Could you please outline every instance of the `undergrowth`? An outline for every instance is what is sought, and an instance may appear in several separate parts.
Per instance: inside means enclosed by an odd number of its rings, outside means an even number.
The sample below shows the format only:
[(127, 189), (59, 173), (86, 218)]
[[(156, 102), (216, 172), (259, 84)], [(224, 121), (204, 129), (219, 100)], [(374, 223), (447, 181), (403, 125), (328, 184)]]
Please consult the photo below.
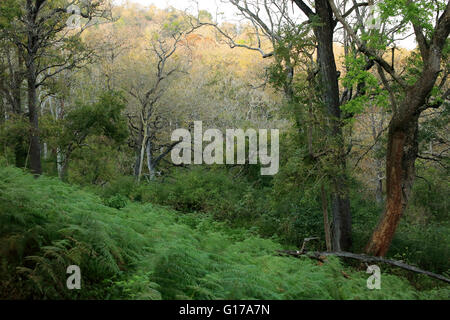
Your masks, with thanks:
[[(381, 290), (370, 290), (366, 288), (367, 273), (346, 266), (336, 258), (330, 258), (324, 265), (307, 258), (301, 259), (276, 256), (275, 251), (282, 248), (280, 244), (272, 240), (260, 238), (250, 230), (229, 227), (206, 215), (183, 214), (166, 208), (150, 204), (116, 201), (112, 207), (108, 206), (97, 196), (49, 177), (36, 178), (12, 167), (0, 167), (0, 298), (5, 299), (254, 299), (449, 299), (448, 286), (426, 291), (416, 291), (405, 278), (382, 272)], [(82, 279), (81, 290), (68, 290), (66, 286), (66, 267), (74, 264), (80, 266)]]

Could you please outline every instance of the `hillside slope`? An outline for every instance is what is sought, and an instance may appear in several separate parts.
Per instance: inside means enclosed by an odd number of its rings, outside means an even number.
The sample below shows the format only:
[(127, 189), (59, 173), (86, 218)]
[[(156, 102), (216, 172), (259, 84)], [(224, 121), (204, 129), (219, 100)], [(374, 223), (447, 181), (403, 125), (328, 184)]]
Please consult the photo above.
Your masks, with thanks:
[[(54, 178), (42, 177), (36, 179), (18, 169), (0, 166), (0, 299), (7, 299), (192, 299), (406, 299), (449, 298), (448, 288), (424, 292), (417, 291), (404, 279), (383, 273), (381, 290), (369, 290), (366, 286), (367, 274), (345, 267), (336, 258), (321, 266), (314, 260), (279, 257), (273, 253), (282, 247), (275, 242), (257, 237), (248, 231), (228, 228), (206, 217), (201, 219), (196, 215), (184, 215), (161, 207), (131, 203), (119, 210), (104, 206), (97, 196), (61, 182)], [(67, 290), (66, 285), (66, 267), (74, 264), (80, 266), (82, 281), (81, 290)], [(342, 271), (350, 276), (344, 277)]]

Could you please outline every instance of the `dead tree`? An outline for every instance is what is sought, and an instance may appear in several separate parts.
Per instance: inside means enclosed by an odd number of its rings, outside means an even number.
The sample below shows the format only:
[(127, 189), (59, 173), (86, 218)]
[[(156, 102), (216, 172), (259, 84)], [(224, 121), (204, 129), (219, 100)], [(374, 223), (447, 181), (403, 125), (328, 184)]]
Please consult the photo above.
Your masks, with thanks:
[[(147, 166), (149, 171), (150, 179), (154, 179), (157, 167), (163, 158), (175, 147), (177, 143), (160, 143), (158, 136), (167, 120), (158, 111), (158, 105), (160, 100), (167, 91), (173, 77), (177, 74), (186, 72), (180, 65), (170, 66), (169, 64), (170, 60), (181, 45), (184, 37), (194, 31), (195, 27), (187, 31), (177, 31), (173, 32), (167, 37), (157, 37), (152, 40), (151, 44), (151, 51), (156, 58), (156, 70), (154, 79), (145, 79), (154, 81), (149, 88), (145, 88), (145, 84), (139, 83), (126, 90), (138, 103), (138, 111), (133, 113), (128, 113), (129, 125), (134, 138), (131, 144), (135, 149), (136, 157), (134, 168), (134, 174), (138, 182), (140, 182), (143, 170), (145, 155), (147, 158)], [(159, 155), (154, 155), (159, 150)]]

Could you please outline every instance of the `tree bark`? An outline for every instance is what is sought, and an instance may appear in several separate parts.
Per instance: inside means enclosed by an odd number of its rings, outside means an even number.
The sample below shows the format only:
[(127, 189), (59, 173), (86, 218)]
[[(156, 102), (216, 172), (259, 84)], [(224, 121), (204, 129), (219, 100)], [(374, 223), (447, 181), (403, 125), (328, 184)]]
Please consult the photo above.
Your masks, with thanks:
[(376, 188), (375, 197), (377, 204), (381, 205), (383, 202), (383, 179), (380, 178), (380, 171), (377, 170), (377, 179), (376, 184), (377, 182)]
[(147, 154), (147, 165), (149, 172), (150, 176), (150, 180), (154, 180), (155, 176), (155, 169), (156, 163), (154, 163), (152, 148), (151, 139), (149, 138), (147, 142), (146, 152)]
[(333, 49), (333, 37), (336, 24), (333, 18), (333, 11), (327, 0), (315, 0), (315, 12), (302, 0), (294, 0), (295, 4), (313, 21), (319, 17), (320, 23), (315, 22), (313, 28), (317, 43), (317, 59), (319, 66), (319, 70), (322, 99), (328, 115), (330, 127), (328, 133), (330, 140), (330, 145), (335, 151), (332, 157), (332, 165), (335, 172), (330, 176), (331, 188), (333, 225), (332, 232), (332, 249), (335, 251), (350, 250), (352, 245), (351, 224), (351, 219), (348, 184), (346, 170), (346, 159), (345, 146), (340, 122), (341, 118), (338, 77)]
[(69, 158), (66, 154), (62, 163), (60, 166), (59, 177), (62, 181), (63, 181), (67, 182), (69, 165)]
[[(7, 49), (6, 54), (8, 61), (10, 83), (9, 85), (3, 84), (4, 79), (0, 85), (1, 87), (6, 99), (11, 106), (13, 113), (17, 116), (23, 116), (22, 101), (22, 84), (24, 79), (23, 70), (23, 58), (19, 49), (15, 50), (10, 50), (17, 55), (17, 63), (16, 68), (14, 62), (16, 60), (11, 57), (11, 52)], [(26, 160), (28, 153), (28, 149), (26, 146), (28, 143), (22, 135), (18, 135), (14, 145), (15, 163), (16, 167), (24, 168), (26, 164)]]
[(36, 79), (35, 64), (32, 58), (30, 59), (27, 72), (28, 90), (28, 105), (29, 119), (31, 126), (29, 155), (31, 172), (36, 175), (40, 175), (42, 173), (41, 160), (41, 151), (39, 131), (36, 88)]
[(56, 162), (57, 168), (57, 170), (59, 178), (62, 180), (63, 174), (63, 168), (62, 164), (63, 160), (63, 155), (60, 147), (59, 146), (56, 150), (56, 158), (57, 164)]
[(143, 165), (147, 139), (148, 139), (146, 134), (145, 133), (141, 140), (140, 150), (139, 150), (137, 163), (138, 165), (137, 170), (137, 174), (136, 178), (138, 183), (140, 182), (141, 178)]
[(335, 25), (332, 10), (327, 0), (315, 0), (316, 13), (320, 20), (320, 24), (313, 28), (318, 44), (317, 52), (320, 71), (319, 72), (322, 89), (323, 101), (326, 107), (330, 120), (330, 130), (329, 135), (335, 148), (336, 152), (332, 159), (333, 165), (337, 170), (337, 174), (331, 179), (333, 228), (332, 229), (332, 245), (334, 251), (345, 251), (350, 249), (352, 245), (350, 204), (349, 199), (346, 173), (344, 141), (340, 124), (341, 115), (339, 93), (338, 76), (333, 49), (333, 37)]
[(137, 180), (138, 174), (139, 176), (140, 160), (140, 152), (141, 148), (139, 146), (135, 151), (135, 158), (134, 171), (134, 175)]
[(38, 176), (42, 173), (41, 160), (41, 152), (39, 130), (37, 103), (37, 79), (36, 56), (38, 45), (38, 38), (36, 34), (36, 21), (39, 8), (38, 7), (34, 7), (31, 1), (26, 1), (27, 17), (27, 46), (26, 69), (28, 89), (28, 109), (29, 119), (31, 126), (29, 155), (31, 172)]
[(327, 197), (325, 191), (323, 184), (321, 187), (322, 207), (323, 211), (324, 227), (325, 236), (327, 252), (332, 250), (331, 239), (329, 223), (328, 218), (328, 208), (327, 210), (328, 204)]
[(417, 134), (418, 132), (418, 115), (415, 115), (412, 119), (400, 127), (396, 125), (394, 120), (389, 127), (388, 140), (388, 146), (386, 164), (386, 179), (387, 197), (385, 210), (366, 248), (366, 253), (377, 256), (384, 256), (387, 252), (391, 243), (401, 217), (407, 205), (415, 175), (415, 169), (414, 165), (418, 150)]

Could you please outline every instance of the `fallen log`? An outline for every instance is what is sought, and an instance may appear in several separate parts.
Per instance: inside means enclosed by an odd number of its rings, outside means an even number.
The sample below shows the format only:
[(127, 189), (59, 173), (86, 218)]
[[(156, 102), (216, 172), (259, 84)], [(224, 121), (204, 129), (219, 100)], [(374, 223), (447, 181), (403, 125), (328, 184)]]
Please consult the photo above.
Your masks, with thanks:
[(393, 260), (387, 259), (380, 257), (371, 256), (363, 254), (358, 254), (347, 252), (318, 252), (310, 251), (308, 252), (303, 250), (299, 251), (287, 250), (276, 250), (281, 255), (285, 255), (298, 257), (305, 256), (319, 261), (324, 262), (327, 256), (338, 256), (336, 257), (355, 259), (363, 262), (372, 263), (382, 263), (391, 265), (413, 272), (426, 275), (433, 278), (443, 281), (450, 284), (450, 279), (444, 276), (427, 271), (421, 269), (414, 266), (409, 265), (400, 261)]

